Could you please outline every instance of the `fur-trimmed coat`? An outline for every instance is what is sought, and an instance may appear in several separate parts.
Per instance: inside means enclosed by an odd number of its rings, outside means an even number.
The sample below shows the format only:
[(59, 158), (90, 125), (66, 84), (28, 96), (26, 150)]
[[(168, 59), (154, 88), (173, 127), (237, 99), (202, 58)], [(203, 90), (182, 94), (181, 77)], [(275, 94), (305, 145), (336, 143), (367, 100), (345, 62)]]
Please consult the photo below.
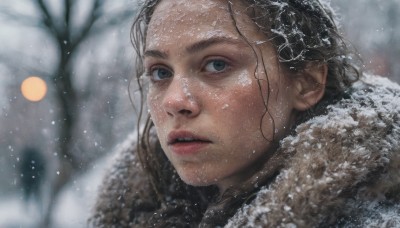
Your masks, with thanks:
[[(400, 87), (385, 78), (366, 76), (350, 88), (349, 95), (337, 103), (329, 106), (327, 113), (313, 118), (299, 125), (296, 129), (296, 133), (281, 140), (277, 153), (290, 155), (274, 180), (267, 186), (263, 186), (257, 193), (254, 199), (241, 206), (233, 217), (228, 220), (226, 227), (400, 227)], [(94, 227), (135, 227), (134, 222), (147, 220), (154, 212), (145, 208), (152, 208), (151, 202), (155, 201), (150, 193), (151, 187), (141, 169), (135, 154), (134, 138), (131, 138), (119, 148), (118, 156), (100, 188), (99, 196), (89, 223)], [(142, 213), (137, 213), (139, 217), (131, 218), (134, 213), (132, 204), (141, 205)]]

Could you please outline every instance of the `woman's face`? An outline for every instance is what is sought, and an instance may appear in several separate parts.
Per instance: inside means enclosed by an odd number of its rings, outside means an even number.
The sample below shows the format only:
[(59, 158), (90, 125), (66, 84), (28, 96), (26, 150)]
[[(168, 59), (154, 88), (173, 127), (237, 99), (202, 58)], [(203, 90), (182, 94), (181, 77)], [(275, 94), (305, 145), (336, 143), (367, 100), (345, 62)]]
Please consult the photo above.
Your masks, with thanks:
[[(292, 95), (293, 87), (278, 65), (275, 51), (269, 42), (264, 42), (266, 38), (244, 13), (240, 13), (244, 8), (234, 1), (233, 6), (238, 28), (248, 40), (251, 46), (255, 47), (255, 52), (239, 34), (229, 13), (227, 1), (193, 0), (164, 0), (156, 7), (148, 28), (144, 59), (147, 74), (151, 81), (147, 99), (151, 117), (155, 125), (162, 148), (182, 179), (186, 183), (197, 186), (217, 184), (222, 192), (228, 187), (239, 183), (246, 179), (256, 171), (258, 161), (266, 159), (272, 152), (273, 130), (278, 138), (284, 135), (285, 130), (289, 128), (293, 115)], [(264, 66), (260, 61), (257, 69), (257, 59), (264, 59)]]

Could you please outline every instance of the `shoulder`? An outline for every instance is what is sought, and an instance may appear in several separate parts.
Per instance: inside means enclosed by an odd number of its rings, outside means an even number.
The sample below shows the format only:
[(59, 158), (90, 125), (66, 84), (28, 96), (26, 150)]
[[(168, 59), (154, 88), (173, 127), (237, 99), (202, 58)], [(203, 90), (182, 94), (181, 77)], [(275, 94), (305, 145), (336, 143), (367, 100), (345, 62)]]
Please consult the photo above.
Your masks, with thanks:
[[(256, 199), (247, 205), (243, 206), (229, 222), (227, 226), (276, 226), (295, 225), (303, 227), (313, 227), (326, 223), (334, 224), (340, 219), (352, 214), (361, 218), (367, 213), (360, 208), (369, 208), (377, 202), (382, 205), (394, 205), (386, 202), (395, 202), (399, 203), (400, 175), (398, 171), (400, 164), (400, 87), (386, 79), (367, 75), (353, 86), (346, 97), (337, 103), (328, 107), (327, 113), (313, 118), (298, 126), (295, 134), (282, 140), (278, 153), (287, 153), (293, 155), (273, 182), (258, 192)], [(383, 217), (387, 214), (394, 213), (391, 222), (399, 220), (398, 210), (391, 206), (381, 210), (379, 216)]]
[(112, 165), (108, 170), (99, 189), (97, 199), (91, 216), (89, 220), (89, 224), (94, 227), (127, 227), (132, 221), (132, 211), (136, 208), (141, 207), (145, 209), (152, 206), (154, 197), (151, 186), (149, 184), (147, 177), (143, 171), (136, 153), (136, 134), (132, 134), (122, 143), (117, 146), (114, 152), (116, 156), (113, 160)]

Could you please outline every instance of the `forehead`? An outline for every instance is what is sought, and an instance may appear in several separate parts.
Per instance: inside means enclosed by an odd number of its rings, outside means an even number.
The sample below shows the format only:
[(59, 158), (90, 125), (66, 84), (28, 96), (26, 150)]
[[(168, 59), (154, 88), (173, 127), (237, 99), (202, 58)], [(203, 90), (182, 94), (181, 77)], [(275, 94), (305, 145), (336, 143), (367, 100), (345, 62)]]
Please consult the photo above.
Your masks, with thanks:
[[(146, 48), (156, 48), (169, 42), (177, 42), (181, 37), (197, 39), (205, 39), (217, 36), (221, 36), (233, 38), (237, 38), (238, 34), (233, 22), (229, 9), (228, 1), (220, 0), (162, 0), (156, 7), (149, 24), (147, 32)], [(235, 15), (235, 19), (240, 30), (256, 30), (254, 25), (244, 12), (244, 7), (240, 6), (237, 1), (232, 1), (232, 7)]]

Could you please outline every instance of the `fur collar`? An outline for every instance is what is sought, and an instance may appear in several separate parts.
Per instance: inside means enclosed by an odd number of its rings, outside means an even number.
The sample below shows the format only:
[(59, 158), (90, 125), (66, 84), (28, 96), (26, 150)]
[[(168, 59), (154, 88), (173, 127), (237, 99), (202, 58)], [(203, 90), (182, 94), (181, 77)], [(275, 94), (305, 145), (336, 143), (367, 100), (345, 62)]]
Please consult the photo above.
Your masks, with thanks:
[[(400, 87), (386, 79), (372, 76), (366, 76), (352, 87), (349, 97), (329, 107), (326, 114), (316, 117), (298, 126), (295, 135), (282, 139), (280, 149), (276, 152), (291, 158), (285, 164), (280, 173), (271, 184), (261, 189), (254, 200), (240, 208), (228, 222), (227, 227), (293, 227), (311, 227), (329, 225), (353, 225), (357, 226), (385, 224), (389, 226), (400, 225), (400, 181)], [(127, 227), (131, 224), (132, 204), (140, 205), (141, 211), (139, 220), (144, 219), (154, 213), (149, 209), (146, 213), (146, 208), (154, 208), (154, 200), (149, 183), (143, 174), (133, 153), (135, 149), (134, 138), (130, 138), (118, 148), (118, 156), (100, 188), (99, 197), (90, 220), (91, 225), (97, 227)]]
[(326, 115), (316, 117), (298, 126), (296, 130), (296, 135), (288, 137), (283, 140), (279, 153), (287, 153), (294, 154), (291, 160), (272, 184), (259, 192), (255, 200), (248, 205), (242, 207), (226, 226), (236, 227), (241, 226), (254, 227), (258, 226), (283, 227), (294, 225), (301, 227), (311, 227), (339, 223), (365, 226), (377, 222), (367, 218), (374, 214), (376, 218), (387, 224), (396, 224), (400, 227), (400, 206), (394, 206), (390, 209), (375, 210), (390, 198), (400, 203), (400, 88), (396, 85), (390, 86), (390, 82), (386, 79), (369, 76), (354, 85), (350, 97), (330, 106)]

